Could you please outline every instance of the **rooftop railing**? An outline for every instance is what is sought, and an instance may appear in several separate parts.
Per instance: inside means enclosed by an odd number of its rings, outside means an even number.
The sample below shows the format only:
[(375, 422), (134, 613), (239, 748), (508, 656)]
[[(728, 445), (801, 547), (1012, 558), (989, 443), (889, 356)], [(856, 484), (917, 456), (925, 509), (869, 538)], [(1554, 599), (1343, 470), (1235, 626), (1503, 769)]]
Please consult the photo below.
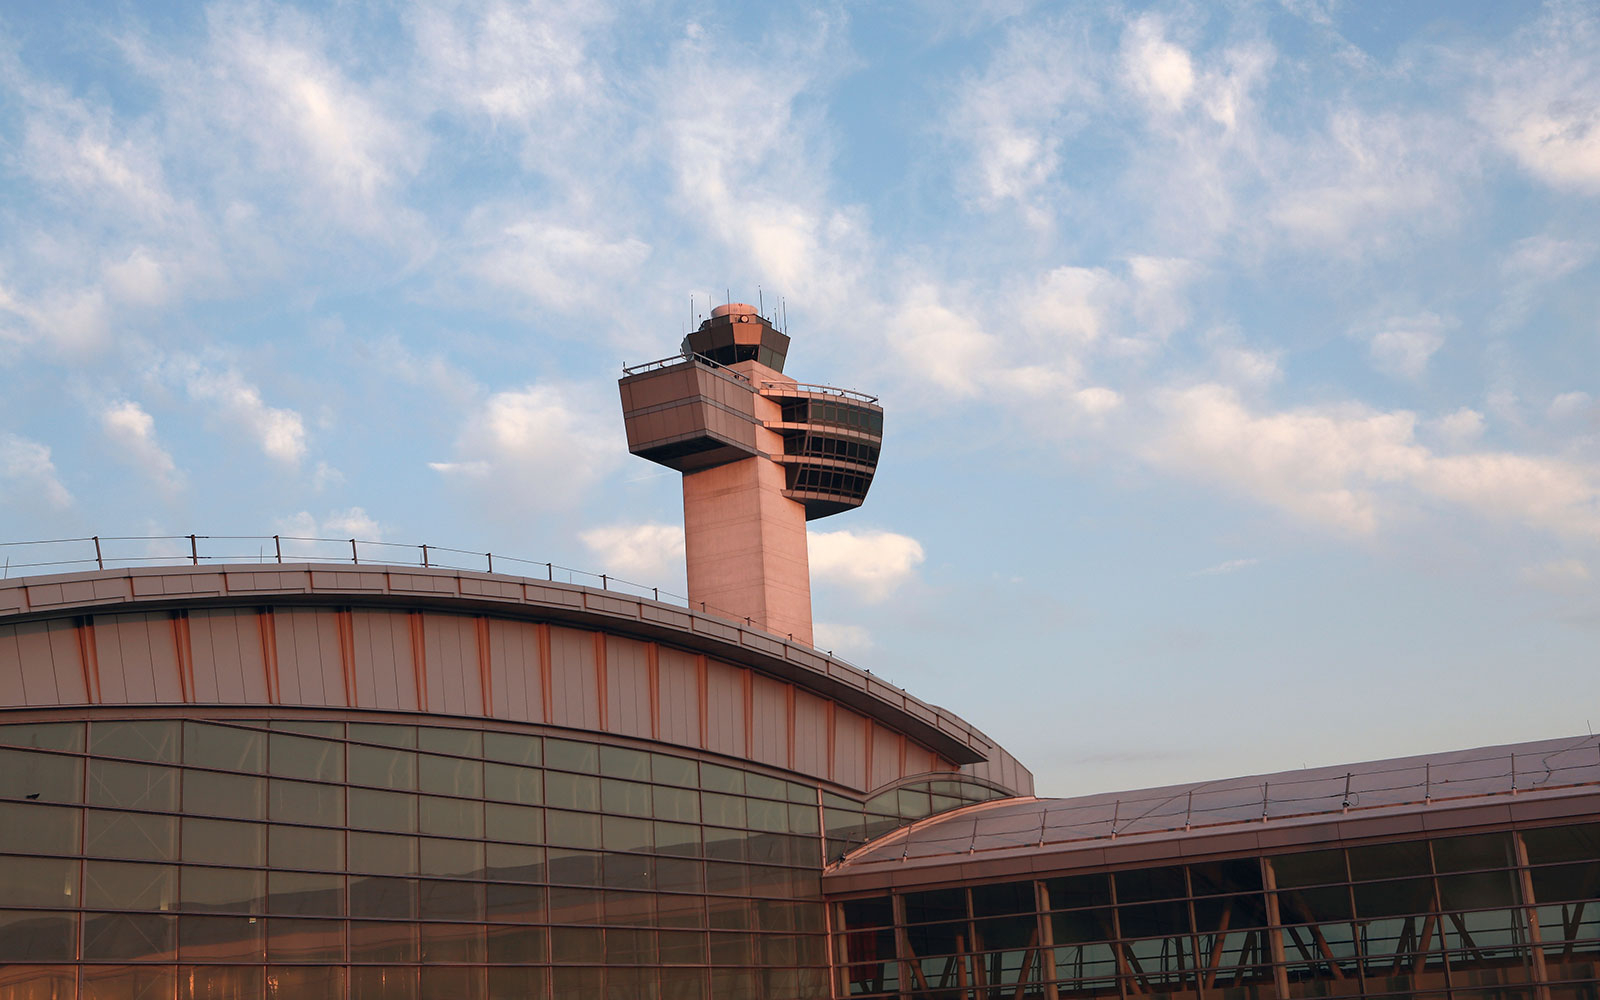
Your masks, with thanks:
[(706, 367), (724, 376), (751, 385), (751, 379), (703, 355), (685, 351), (679, 354), (635, 365), (623, 367), (624, 376), (631, 376), (647, 372), (673, 367), (679, 364), (692, 362)]
[(810, 394), (820, 394), (843, 398), (876, 406), (879, 402), (879, 398), (859, 391), (819, 384), (771, 380), (760, 383), (760, 389), (797, 390)]

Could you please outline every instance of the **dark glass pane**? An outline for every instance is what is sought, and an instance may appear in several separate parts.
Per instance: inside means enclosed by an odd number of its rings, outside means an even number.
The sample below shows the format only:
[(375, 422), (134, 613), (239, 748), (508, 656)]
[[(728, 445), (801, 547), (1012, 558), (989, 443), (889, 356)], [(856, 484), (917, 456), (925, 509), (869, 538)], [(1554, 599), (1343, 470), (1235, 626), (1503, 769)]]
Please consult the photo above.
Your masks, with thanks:
[(1432, 879), (1420, 878), (1354, 885), (1355, 914), (1362, 919), (1425, 913), (1432, 909), (1433, 893)]
[(336, 920), (292, 919), (274, 917), (265, 921), (268, 925), (266, 947), (268, 962), (321, 963), (344, 962), (344, 923)]
[[(552, 923), (573, 924), (595, 924), (601, 921), (601, 898), (599, 893), (582, 889), (555, 886), (550, 888), (548, 894), (549, 917)], [(557, 955), (566, 954), (558, 948)]]
[(259, 777), (185, 770), (182, 779), (184, 811), (191, 813), (232, 818), (261, 820), (266, 818), (266, 780)]
[(174, 910), (177, 897), (177, 868), (169, 865), (138, 864), (89, 860), (85, 864), (85, 892), (83, 906), (102, 909)]
[(417, 785), (417, 754), (409, 751), (352, 744), (348, 749), (349, 783), (356, 785), (364, 785), (403, 790), (414, 790)]
[(1211, 932), (1261, 927), (1266, 925), (1265, 896), (1259, 892), (1234, 896), (1218, 896), (1196, 899), (1193, 907), (1198, 931)]
[(607, 853), (602, 857), (603, 879), (606, 886), (610, 888), (643, 890), (652, 888), (652, 870), (654, 866), (654, 859), (644, 855), (624, 853)]
[(1527, 851), (1529, 863), (1535, 865), (1549, 863), (1600, 859), (1600, 823), (1568, 826), (1552, 827), (1522, 831), (1521, 835)]
[(791, 803), (788, 807), (788, 820), (789, 828), (792, 832), (814, 836), (819, 835), (821, 822), (819, 813), (815, 805), (808, 805)]
[(81, 835), (81, 809), (42, 805), (31, 803), (0, 803), (0, 850), (19, 853), (77, 853)]
[(403, 919), (415, 919), (418, 911), (416, 881), (411, 879), (351, 876), (350, 885), (350, 915), (356, 917)]
[(89, 752), (96, 756), (118, 757), (162, 763), (175, 763), (178, 759), (180, 727), (176, 720), (93, 722), (90, 728)]
[(893, 909), (889, 897), (875, 897), (866, 899), (845, 901), (841, 905), (844, 927), (851, 930), (889, 926), (893, 924)]
[(1045, 882), (1050, 908), (1057, 909), (1106, 906), (1111, 903), (1109, 875), (1096, 874), (1049, 879)]
[(73, 961), (76, 957), (78, 913), (0, 910), (0, 962), (30, 962)]
[(542, 886), (496, 883), (489, 883), (486, 887), (486, 908), (489, 920), (514, 923), (543, 923), (545, 919), (545, 890)]
[(409, 793), (352, 788), (348, 790), (350, 825), (359, 828), (404, 833), (415, 833), (417, 829), (417, 797)]
[(598, 780), (590, 776), (548, 772), (545, 775), (545, 798), (548, 805), (564, 808), (590, 810), (599, 810), (599, 787)]
[(698, 766), (696, 761), (662, 754), (651, 754), (652, 775), (654, 782), (690, 788), (698, 788), (699, 784)]
[(481, 732), (474, 729), (458, 729), (434, 727), (420, 727), (417, 732), (417, 745), (420, 749), (436, 753), (478, 758), (483, 757), (483, 741)]
[(259, 966), (231, 966), (201, 965), (178, 968), (178, 1000), (265, 1000), (264, 970)]
[(0, 902), (10, 906), (73, 907), (79, 905), (79, 862), (75, 859), (6, 857), (0, 856)]
[(268, 993), (269, 1000), (345, 1000), (345, 968), (336, 966), (320, 966), (298, 967), (282, 965), (269, 968), (267, 973)]
[(596, 852), (569, 849), (549, 848), (547, 852), (549, 880), (554, 883), (582, 886), (600, 886), (600, 855)]
[(661, 854), (687, 856), (696, 856), (702, 853), (701, 844), (701, 831), (698, 826), (661, 822), (655, 822), (654, 827), (654, 840), (657, 852)]
[(485, 980), (485, 970), (480, 968), (424, 967), (420, 970), (421, 985), (420, 1000), (483, 1000), (486, 991)]
[(500, 881), (527, 882), (545, 882), (543, 849), (538, 847), (491, 843), (485, 845), (487, 878)]
[(1263, 884), (1260, 861), (1254, 857), (1189, 865), (1192, 892), (1197, 896), (1258, 891), (1263, 888)]
[(1586, 900), (1600, 898), (1600, 866), (1592, 862), (1535, 868), (1530, 872), (1535, 902), (1546, 903)]
[(604, 960), (603, 938), (601, 931), (595, 928), (577, 927), (552, 927), (551, 932), (550, 943), (553, 955), (561, 962), (600, 962)]
[(107, 967), (84, 966), (81, 972), (81, 1000), (165, 1000), (173, 995), (175, 984), (174, 970), (170, 967), (157, 966)]
[(299, 736), (273, 731), (269, 741), (269, 772), (277, 776), (329, 782), (342, 782), (344, 778), (344, 747), (342, 743)]
[(1118, 906), (1118, 912), (1122, 937), (1127, 938), (1159, 937), (1190, 933), (1191, 929), (1188, 908), (1184, 902), (1176, 900), (1158, 903)]
[(975, 918), (1002, 914), (1032, 912), (1036, 909), (1033, 881), (1026, 881), (972, 886), (972, 911)]
[(488, 928), (487, 945), (487, 960), (492, 963), (510, 963), (527, 964), (547, 961), (548, 931), (542, 927), (492, 927)]
[(1116, 938), (1111, 909), (1107, 908), (1097, 909), (1088, 909), (1054, 913), (1051, 917), (1053, 939), (1056, 945), (1080, 945), (1112, 940)]
[(83, 918), (82, 956), (87, 961), (172, 961), (176, 951), (176, 916), (162, 914), (115, 913), (84, 913)]
[(483, 803), (475, 799), (456, 799), (427, 796), (418, 796), (419, 832), (444, 836), (452, 836), (481, 838), (483, 834)]
[(414, 967), (358, 967), (350, 969), (350, 1000), (418, 1000), (418, 970)]
[(417, 745), (417, 727), (385, 724), (363, 723), (349, 723), (348, 728), (348, 738), (354, 742), (374, 744), (389, 747), (416, 749)]
[(734, 794), (741, 794), (745, 791), (744, 780), (744, 772), (723, 766), (706, 763), (701, 764), (701, 787), (711, 791)]
[(653, 813), (657, 819), (694, 823), (700, 821), (699, 792), (691, 789), (656, 787), (652, 789)]
[(692, 859), (662, 857), (654, 860), (656, 887), (660, 892), (704, 892), (702, 862)]
[(82, 752), (84, 748), (84, 723), (64, 722), (60, 723), (28, 723), (0, 725), (0, 745), (17, 747)]
[(443, 795), (481, 797), (483, 789), (483, 763), (478, 760), (469, 760), (424, 754), (419, 756), (419, 787), (421, 791)]
[(486, 835), (489, 839), (533, 844), (544, 843), (543, 811), (537, 808), (495, 803), (488, 803), (484, 806)]
[(222, 962), (241, 963), (262, 962), (264, 955), (264, 930), (266, 921), (262, 918), (242, 916), (207, 916), (183, 915), (178, 920), (179, 960), (189, 962)]
[(542, 761), (541, 741), (538, 737), (496, 732), (486, 732), (483, 737), (484, 742), (483, 755), (486, 759), (512, 764), (540, 765)]
[(488, 982), (488, 995), (491, 1000), (545, 1000), (549, 995), (546, 968), (496, 968), (492, 967), (487, 970)]
[(344, 826), (344, 789), (336, 786), (272, 778), (269, 782), (269, 817), (274, 821), (329, 826)]
[(128, 858), (146, 860), (176, 860), (178, 820), (172, 816), (87, 810), (85, 816), (85, 852), (91, 856)]
[(180, 871), (180, 895), (182, 908), (189, 911), (252, 913), (265, 912), (265, 873), (259, 871), (185, 867)]
[(788, 804), (754, 798), (746, 800), (747, 825), (751, 830), (775, 833), (788, 833)]
[(742, 827), (746, 826), (745, 801), (742, 797), (706, 792), (702, 794), (702, 815), (704, 823), (732, 827)]
[(1510, 833), (1497, 833), (1443, 839), (1432, 841), (1435, 870), (1444, 873), (1510, 867), (1516, 862)]
[(623, 747), (601, 746), (599, 750), (599, 773), (607, 777), (642, 780), (647, 781), (650, 777), (650, 757), (648, 753)]
[(1268, 860), (1274, 872), (1276, 887), (1281, 888), (1327, 884), (1345, 881), (1347, 876), (1343, 851), (1336, 849), (1273, 857)]
[(957, 888), (905, 893), (906, 923), (914, 924), (963, 920), (968, 916), (965, 890)]
[(341, 871), (344, 867), (344, 831), (283, 826), (270, 826), (268, 836), (269, 865), (276, 869), (306, 869), (324, 871)]
[(539, 804), (542, 800), (542, 772), (537, 769), (504, 764), (486, 763), (484, 769), (485, 797), (503, 801), (528, 804)]
[(1281, 891), (1277, 892), (1280, 918), (1283, 923), (1315, 923), (1336, 920), (1348, 920), (1352, 917), (1349, 890), (1344, 884), (1331, 886)]
[(209, 819), (187, 816), (182, 819), (182, 856), (185, 861), (210, 864), (246, 866), (262, 866), (265, 862), (265, 827), (258, 824)]
[(607, 850), (617, 852), (648, 852), (653, 846), (653, 826), (649, 821), (613, 816), (605, 816), (602, 823), (602, 844)]
[(409, 963), (418, 961), (418, 949), (416, 925), (403, 922), (368, 922), (352, 921), (349, 926), (349, 958), (351, 962), (398, 963)]
[(429, 880), (425, 879), (419, 882), (419, 910), (421, 918), (427, 920), (483, 920), (485, 905), (484, 887), (483, 883)]
[(1520, 901), (1517, 873), (1510, 871), (1488, 871), (1468, 874), (1440, 876), (1437, 881), (1441, 908), (1447, 911), (1457, 910), (1487, 909), (1517, 905)]
[(1117, 900), (1121, 903), (1173, 899), (1187, 895), (1183, 868), (1174, 866), (1117, 872), (1114, 876)]
[(481, 842), (420, 838), (420, 866), (422, 875), (477, 878), (482, 876), (485, 861), (484, 846)]
[(265, 735), (258, 731), (194, 722), (185, 722), (183, 756), (184, 763), (210, 768), (259, 774), (265, 770)]
[(21, 750), (0, 749), (0, 796), (46, 802), (81, 802), (83, 797), (83, 758)]
[(273, 871), (268, 873), (268, 912), (281, 915), (340, 916), (344, 914), (343, 886), (345, 877), (341, 874), (320, 874)]
[(420, 930), (422, 963), (457, 962), (484, 962), (485, 953), (484, 927), (473, 924), (422, 924)]
[(705, 898), (697, 895), (676, 895), (662, 894), (657, 897), (656, 904), (658, 926), (666, 928), (700, 929), (707, 926)]
[(418, 875), (418, 850), (416, 837), (352, 832), (348, 836), (348, 868), (350, 872), (370, 873), (384, 875)]
[(1431, 870), (1427, 843), (1423, 841), (1413, 841), (1370, 845), (1348, 849), (1348, 853), (1351, 876), (1354, 880), (1393, 878), (1429, 874)]
[(593, 744), (553, 739), (546, 739), (544, 751), (546, 768), (592, 774), (598, 770), (598, 760), (597, 747)]
[(651, 798), (650, 785), (615, 779), (604, 779), (601, 783), (601, 794), (602, 810), (608, 814), (647, 817), (651, 815)]
[(546, 813), (547, 833), (550, 845), (583, 848), (596, 848), (601, 847), (600, 817), (592, 814), (567, 812), (551, 809)]

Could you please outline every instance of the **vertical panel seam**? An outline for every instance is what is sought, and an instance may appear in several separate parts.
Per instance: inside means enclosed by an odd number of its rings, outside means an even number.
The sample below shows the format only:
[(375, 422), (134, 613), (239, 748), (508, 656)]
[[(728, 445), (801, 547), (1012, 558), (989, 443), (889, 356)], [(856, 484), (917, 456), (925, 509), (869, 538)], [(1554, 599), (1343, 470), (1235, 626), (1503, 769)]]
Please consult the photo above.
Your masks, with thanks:
[(101, 696), (97, 649), (92, 616), (83, 616), (78, 619), (77, 630), (81, 664), (84, 677), (86, 698), (92, 704), (101, 704)]
[(835, 702), (830, 699), (825, 702), (826, 748), (826, 775), (829, 781), (836, 781), (835, 770), (836, 750), (835, 711), (836, 707)]
[(553, 706), (553, 684), (552, 643), (550, 627), (547, 623), (540, 623), (536, 626), (538, 642), (538, 653), (540, 661), (540, 689), (542, 704), (542, 717), (541, 722), (547, 725), (551, 724), (554, 717)]
[(647, 681), (648, 685), (650, 734), (652, 739), (660, 740), (659, 656), (659, 644), (650, 641), (646, 646)]
[(786, 737), (786, 767), (790, 770), (796, 770), (796, 693), (794, 685), (785, 683), (784, 687), (785, 693), (785, 702), (784, 706)]
[(271, 606), (260, 609), (257, 620), (259, 635), (263, 657), (263, 666), (267, 687), (268, 701), (272, 704), (280, 704), (280, 688), (278, 672), (279, 667), (276, 644), (275, 613)]
[(475, 634), (477, 646), (482, 714), (486, 717), (494, 717), (491, 683), (490, 634), (488, 617), (479, 615), (475, 619)]
[(703, 653), (696, 656), (697, 678), (697, 696), (699, 704), (699, 747), (706, 750), (709, 746), (709, 709), (708, 686), (708, 667), (707, 658)]
[(174, 646), (181, 700), (185, 703), (194, 703), (197, 697), (194, 690), (194, 679), (192, 653), (187, 610), (172, 611), (169, 621)]
[(598, 730), (609, 731), (609, 715), (608, 696), (609, 688), (607, 674), (607, 646), (605, 634), (599, 630), (592, 633), (594, 650), (597, 702)]
[(340, 655), (340, 665), (343, 682), (346, 707), (356, 707), (356, 687), (353, 630), (353, 608), (341, 608), (336, 613), (336, 618)]
[(755, 726), (755, 715), (753, 707), (753, 672), (747, 669), (741, 669), (741, 676), (745, 724), (744, 728), (744, 756), (746, 760), (753, 759), (754, 730)]
[(416, 693), (417, 711), (428, 712), (427, 668), (424, 626), (421, 612), (411, 611), (408, 615), (409, 635), (412, 653), (414, 682)]

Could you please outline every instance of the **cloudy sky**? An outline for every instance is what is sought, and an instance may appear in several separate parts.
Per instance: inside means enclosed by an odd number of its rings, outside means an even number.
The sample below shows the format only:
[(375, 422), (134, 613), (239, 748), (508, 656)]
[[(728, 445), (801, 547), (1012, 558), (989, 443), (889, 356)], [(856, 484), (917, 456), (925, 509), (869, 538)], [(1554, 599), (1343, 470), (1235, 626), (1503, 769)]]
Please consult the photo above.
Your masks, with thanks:
[(793, 339), (789, 374), (879, 393), (888, 412), (884, 460), (865, 508), (812, 525), (819, 644), (970, 718), (1037, 770), (1042, 792), (1064, 794), (1575, 734), (1600, 723), (1600, 15), (1595, 3), (1119, 3), (645, 4), (11, 4), (0, 18), (0, 539), (166, 534), (325, 535), (492, 550), (684, 589), (677, 478), (625, 453), (615, 383), (621, 365), (673, 353), (695, 303), (783, 296)]

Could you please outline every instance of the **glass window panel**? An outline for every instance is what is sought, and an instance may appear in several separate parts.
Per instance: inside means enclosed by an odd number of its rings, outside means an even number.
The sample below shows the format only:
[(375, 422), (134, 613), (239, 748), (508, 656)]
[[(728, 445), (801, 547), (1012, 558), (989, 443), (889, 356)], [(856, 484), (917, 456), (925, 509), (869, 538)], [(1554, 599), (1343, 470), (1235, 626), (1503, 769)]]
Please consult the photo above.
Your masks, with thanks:
[(419, 895), (420, 917), (425, 920), (483, 920), (485, 903), (485, 885), (474, 882), (440, 881), (424, 879), (419, 882)]
[(81, 811), (77, 809), (31, 803), (0, 803), (0, 850), (19, 853), (77, 853), (81, 835)]
[(483, 803), (476, 799), (452, 799), (424, 795), (418, 797), (419, 830), (424, 833), (446, 836), (470, 837), (481, 838), (483, 834)]
[(49, 858), (0, 857), (0, 901), (12, 906), (63, 907), (75, 907), (79, 905), (79, 863), (76, 859)]
[(710, 892), (743, 894), (749, 892), (749, 871), (745, 865), (711, 861), (705, 863), (706, 888)]
[(962, 920), (967, 916), (966, 889), (953, 888), (904, 893), (905, 918), (908, 924), (957, 921)]
[(83, 917), (82, 958), (92, 961), (170, 961), (176, 956), (176, 919), (173, 915), (132, 913), (85, 913)]
[(265, 827), (255, 824), (187, 816), (182, 818), (182, 856), (184, 861), (208, 864), (246, 866), (262, 866), (265, 862)]
[(180, 889), (181, 909), (193, 912), (261, 913), (265, 911), (266, 881), (265, 872), (249, 870), (185, 867), (180, 870)]
[(404, 790), (414, 790), (417, 786), (417, 754), (409, 751), (352, 744), (348, 749), (349, 783)]
[[(548, 906), (549, 918), (552, 923), (567, 924), (598, 924), (601, 919), (601, 893), (579, 888), (552, 886), (548, 891)], [(558, 948), (557, 955), (566, 954)]]
[(345, 968), (337, 966), (295, 966), (279, 965), (267, 968), (268, 995), (276, 1000), (344, 1000), (346, 995), (345, 984)]
[(608, 851), (639, 852), (649, 851), (652, 847), (652, 824), (648, 821), (616, 816), (603, 817), (602, 830), (603, 845)]
[(742, 861), (746, 859), (746, 843), (749, 835), (743, 831), (726, 830), (708, 827), (703, 829), (704, 843), (704, 855), (709, 858), (728, 861)]
[(655, 818), (666, 820), (695, 823), (700, 821), (699, 794), (696, 790), (678, 788), (656, 787), (652, 790)]
[(599, 929), (587, 927), (551, 927), (550, 943), (553, 955), (563, 962), (603, 962), (604, 956), (603, 935)]
[(1283, 891), (1277, 892), (1280, 920), (1284, 923), (1317, 923), (1339, 920), (1349, 920), (1352, 915), (1349, 889), (1345, 884)]
[(1347, 851), (1352, 880), (1362, 880), (1392, 878), (1430, 874), (1431, 868), (1427, 843), (1423, 841), (1412, 841), (1377, 844), (1352, 848)]
[(703, 822), (717, 825), (742, 827), (746, 825), (745, 806), (745, 799), (736, 796), (705, 792), (702, 796), (702, 808)]
[(1124, 938), (1158, 937), (1189, 933), (1191, 929), (1188, 908), (1182, 901), (1170, 901), (1160, 903), (1119, 906), (1119, 914), (1121, 931)]
[(177, 768), (104, 760), (91, 759), (88, 764), (88, 804), (165, 811), (176, 811), (178, 804)]
[(790, 803), (814, 806), (817, 804), (817, 788), (793, 782), (786, 782), (786, 797)]
[(344, 912), (344, 875), (273, 871), (268, 873), (268, 913), (295, 916), (342, 916)]
[(658, 932), (659, 961), (664, 964), (703, 964), (707, 962), (707, 935), (701, 932), (687, 931), (664, 931)]
[(706, 918), (705, 897), (697, 895), (681, 895), (659, 894), (656, 901), (658, 927), (670, 928), (701, 929), (706, 927)]
[(671, 855), (694, 856), (701, 854), (701, 832), (699, 826), (662, 822), (655, 822), (654, 827), (654, 839), (658, 853)]
[(260, 777), (185, 770), (182, 779), (184, 810), (190, 813), (233, 818), (261, 820), (266, 818), (266, 780)]
[(648, 753), (628, 748), (612, 746), (601, 746), (599, 750), (599, 773), (608, 777), (648, 781), (650, 777), (650, 758)]
[(354, 917), (364, 917), (398, 919), (414, 919), (418, 913), (416, 880), (399, 878), (359, 877), (352, 876), (350, 884), (350, 914)]
[(553, 883), (581, 886), (601, 886), (600, 854), (590, 851), (554, 848), (548, 848), (548, 879)]
[(547, 804), (555, 807), (588, 810), (598, 810), (600, 806), (598, 780), (592, 777), (548, 771), (545, 775), (545, 794)]
[(164, 1000), (173, 995), (175, 977), (173, 968), (157, 966), (129, 967), (117, 966), (93, 967), (85, 966), (82, 971), (82, 1000)]
[(1178, 898), (1187, 894), (1184, 870), (1181, 866), (1139, 869), (1113, 873), (1118, 903), (1160, 900)]
[(177, 976), (179, 984), (178, 1000), (266, 1000), (263, 970), (260, 966), (225, 966), (204, 965), (180, 967)]
[(173, 816), (88, 810), (85, 815), (85, 852), (91, 856), (128, 858), (146, 860), (175, 860), (177, 855), (177, 818)]
[(1486, 909), (1516, 905), (1521, 902), (1517, 874), (1512, 871), (1487, 871), (1465, 874), (1440, 876), (1437, 881), (1441, 907), (1446, 910), (1463, 910)]
[(526, 964), (548, 961), (547, 947), (548, 937), (546, 929), (541, 927), (488, 927), (487, 960), (492, 963), (496, 962)]
[(1224, 930), (1235, 930), (1265, 926), (1266, 920), (1265, 896), (1261, 892), (1234, 896), (1209, 897), (1197, 899), (1193, 905), (1198, 930), (1202, 932), (1214, 932)]
[(486, 904), (488, 920), (517, 923), (543, 923), (545, 919), (545, 890), (542, 886), (496, 883), (489, 883), (486, 887)]
[(349, 970), (350, 982), (350, 1000), (418, 1000), (418, 970), (414, 967), (356, 967)]
[(1260, 861), (1254, 857), (1189, 865), (1190, 879), (1194, 895), (1198, 896), (1231, 893), (1258, 892), (1264, 888)]
[[(592, 1000), (603, 995), (604, 970), (599, 968), (575, 967), (556, 967), (551, 970), (552, 1000)], [(553, 934), (552, 941), (552, 948), (560, 951)], [(730, 998), (739, 994), (726, 993)]]
[(1432, 909), (1433, 893), (1433, 882), (1428, 877), (1366, 884), (1355, 884), (1353, 891), (1356, 915), (1361, 918), (1371, 918), (1406, 915), (1423, 913)]
[(348, 868), (350, 872), (370, 873), (388, 875), (418, 875), (418, 850), (416, 837), (382, 834), (351, 832), (348, 837)]
[[(754, 946), (750, 935), (742, 933), (720, 933), (713, 931), (710, 935), (710, 951), (712, 963), (735, 966), (748, 966), (754, 963)], [(733, 970), (718, 970), (724, 973)]]
[(352, 921), (349, 926), (349, 960), (353, 962), (394, 963), (409, 963), (418, 961), (418, 947), (416, 925), (403, 922), (370, 922)]
[(598, 771), (598, 757), (597, 748), (594, 744), (546, 738), (544, 751), (545, 757), (545, 766), (552, 769), (592, 774)]
[(735, 794), (741, 794), (745, 791), (744, 772), (718, 765), (701, 763), (701, 787), (711, 791)]
[(488, 997), (492, 1000), (545, 1000), (549, 995), (547, 972), (544, 968), (491, 967), (487, 970), (488, 984)]
[(305, 869), (325, 871), (338, 871), (344, 869), (344, 831), (284, 826), (270, 826), (268, 837), (269, 865), (276, 869)]
[(632, 854), (608, 853), (602, 857), (602, 877), (606, 887), (643, 890), (652, 888), (652, 871), (654, 859), (644, 855)]
[(46, 802), (81, 802), (83, 789), (83, 758), (22, 750), (0, 749), (0, 796)]
[(751, 830), (779, 833), (788, 833), (788, 807), (786, 803), (755, 799), (749, 799), (746, 804), (747, 816), (747, 824)]
[(419, 748), (437, 753), (479, 758), (483, 757), (483, 746), (482, 733), (474, 729), (430, 727), (420, 727), (417, 732)]
[(481, 797), (483, 786), (483, 765), (481, 761), (423, 754), (419, 756), (419, 787), (421, 791), (444, 795)]
[(264, 957), (264, 933), (266, 921), (262, 918), (251, 916), (216, 916), (184, 915), (178, 919), (179, 960), (189, 962), (225, 962), (240, 963), (261, 962)]
[(61, 912), (0, 910), (0, 962), (72, 961), (76, 956), (78, 914)]
[(1347, 875), (1343, 850), (1334, 849), (1273, 857), (1268, 859), (1273, 869), (1276, 886), (1282, 888), (1328, 884), (1346, 881)]
[(351, 741), (374, 744), (390, 747), (415, 749), (417, 745), (417, 727), (374, 723), (349, 723), (348, 728), (348, 737)]
[(75, 722), (56, 723), (28, 723), (0, 725), (0, 745), (58, 750), (81, 753), (84, 748), (84, 724)]
[(523, 882), (545, 882), (544, 851), (539, 847), (490, 843), (485, 845), (487, 878), (500, 881)]
[(345, 735), (344, 724), (340, 722), (327, 722), (297, 719), (287, 719), (283, 720), (273, 720), (268, 723), (270, 729), (283, 732), (334, 739), (342, 739)]
[(1600, 866), (1590, 862), (1534, 868), (1531, 872), (1532, 887), (1535, 900), (1539, 903), (1551, 903), (1593, 899), (1600, 896)]
[(265, 767), (265, 735), (258, 731), (190, 721), (184, 723), (183, 759), (185, 763), (204, 767), (257, 774), (262, 773)]
[(746, 794), (771, 799), (782, 799), (786, 798), (785, 784), (782, 780), (768, 776), (751, 773), (745, 773)]
[(547, 834), (551, 845), (570, 847), (593, 848), (601, 847), (600, 817), (592, 814), (565, 812), (552, 809), (547, 811)]
[(698, 765), (696, 761), (689, 759), (662, 754), (651, 754), (652, 777), (655, 782), (690, 788), (698, 788), (699, 784)]
[(750, 901), (745, 898), (706, 897), (709, 928), (713, 929), (734, 930), (749, 930), (753, 923)]
[(543, 811), (537, 808), (496, 803), (488, 803), (484, 806), (486, 835), (489, 839), (534, 844), (544, 843)]
[(487, 762), (484, 766), (485, 797), (510, 802), (529, 804), (539, 804), (542, 800), (542, 773), (539, 769)]
[(420, 838), (420, 857), (422, 874), (438, 876), (449, 876), (475, 878), (482, 877), (484, 866), (484, 845), (479, 842)]
[(1050, 907), (1054, 909), (1067, 909), (1083, 907), (1102, 907), (1111, 903), (1109, 876), (1102, 874), (1089, 875), (1071, 876), (1046, 880), (1045, 885)]
[(651, 797), (649, 785), (615, 779), (603, 779), (601, 783), (601, 793), (602, 810), (608, 814), (637, 816), (648, 818), (651, 814), (650, 805)]
[(653, 965), (657, 962), (656, 939), (654, 930), (616, 928), (607, 931), (605, 935), (606, 960), (609, 965)]
[(1435, 870), (1442, 873), (1468, 871), (1509, 867), (1515, 864), (1515, 856), (1510, 833), (1496, 833), (1439, 839), (1432, 842)]
[(422, 963), (483, 962), (485, 950), (483, 927), (475, 924), (423, 924), (420, 929)]
[(269, 781), (269, 817), (276, 821), (317, 825), (344, 826), (344, 791), (342, 787), (274, 778)]
[(329, 782), (342, 782), (344, 778), (344, 744), (328, 740), (323, 740), (277, 732), (272, 732), (269, 741), (269, 772), (277, 776)]
[(483, 736), (483, 756), (487, 759), (512, 764), (525, 764), (537, 766), (542, 763), (542, 747), (539, 737), (517, 734), (497, 732), (485, 732)]
[(485, 993), (485, 970), (481, 968), (436, 967), (424, 966), (421, 970), (421, 1000), (483, 1000)]
[(820, 819), (818, 810), (814, 804), (799, 804), (791, 803), (788, 807), (788, 829), (795, 833), (815, 836), (820, 833)]
[(1058, 945), (1069, 945), (1076, 946), (1114, 940), (1116, 936), (1111, 908), (1099, 908), (1059, 912), (1051, 914), (1053, 941)]
[(401, 833), (415, 833), (417, 829), (417, 797), (410, 793), (352, 788), (348, 790), (350, 823), (352, 827)]
[(1540, 864), (1600, 859), (1600, 824), (1584, 824), (1527, 830), (1521, 832), (1530, 864)]
[(96, 721), (90, 726), (89, 752), (96, 756), (118, 757), (162, 763), (176, 763), (178, 758), (180, 728), (177, 720)]

